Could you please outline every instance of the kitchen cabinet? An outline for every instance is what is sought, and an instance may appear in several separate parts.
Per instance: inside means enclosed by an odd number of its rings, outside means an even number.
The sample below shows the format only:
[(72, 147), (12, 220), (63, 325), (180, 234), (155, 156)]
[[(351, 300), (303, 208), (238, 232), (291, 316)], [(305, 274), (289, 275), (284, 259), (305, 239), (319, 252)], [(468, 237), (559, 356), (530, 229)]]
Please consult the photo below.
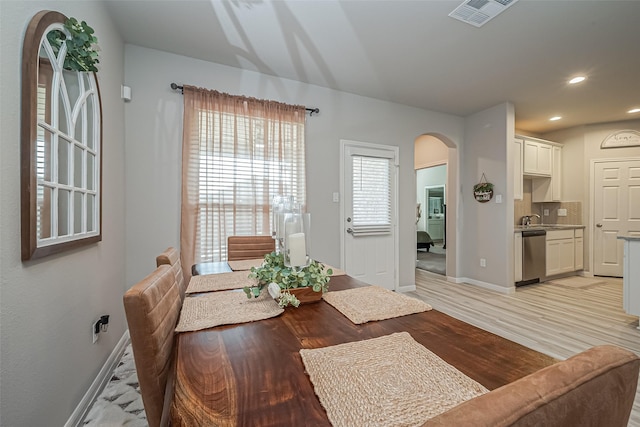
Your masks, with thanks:
[(522, 280), (522, 271), (523, 253), (522, 232), (514, 232), (514, 251), (513, 249), (514, 256), (514, 282), (518, 282)]
[(584, 269), (584, 252), (583, 233), (583, 229), (576, 229), (574, 239), (575, 252), (574, 259), (574, 267), (575, 271)]
[(543, 202), (556, 202), (561, 201), (561, 195), (562, 157), (562, 150), (561, 146), (552, 145), (551, 148), (551, 153), (552, 169), (551, 176), (547, 178), (537, 178), (533, 177), (532, 182), (532, 202), (536, 203)]
[(523, 171), (524, 175), (529, 175), (547, 177), (551, 177), (552, 171), (552, 156), (553, 154), (552, 145), (544, 142), (526, 139), (524, 140), (523, 155)]
[(524, 140), (517, 137), (514, 141), (512, 153), (513, 174), (514, 180), (514, 200), (523, 200), (523, 150)]
[(575, 252), (574, 229), (562, 230), (547, 231), (546, 240), (546, 276), (551, 276), (563, 273), (575, 271)]

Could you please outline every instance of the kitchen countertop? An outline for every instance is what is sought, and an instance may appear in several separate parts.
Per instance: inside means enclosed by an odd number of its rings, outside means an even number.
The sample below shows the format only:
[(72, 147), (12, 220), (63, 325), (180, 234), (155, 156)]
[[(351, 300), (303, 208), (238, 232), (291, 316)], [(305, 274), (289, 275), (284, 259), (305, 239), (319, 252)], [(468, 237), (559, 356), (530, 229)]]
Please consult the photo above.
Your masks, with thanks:
[(528, 227), (518, 226), (514, 226), (514, 232), (521, 232), (525, 230), (553, 230), (576, 229), (583, 229), (586, 227), (583, 225), (577, 225), (555, 224), (534, 224)]

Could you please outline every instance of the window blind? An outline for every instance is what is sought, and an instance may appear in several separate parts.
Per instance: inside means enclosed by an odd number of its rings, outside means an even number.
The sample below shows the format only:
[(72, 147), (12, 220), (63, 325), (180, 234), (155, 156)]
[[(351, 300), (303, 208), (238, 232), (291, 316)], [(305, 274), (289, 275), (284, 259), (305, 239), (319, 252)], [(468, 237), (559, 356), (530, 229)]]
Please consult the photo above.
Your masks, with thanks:
[(352, 227), (354, 235), (368, 235), (389, 234), (391, 230), (391, 170), (392, 164), (391, 159), (356, 155), (352, 155), (352, 183), (353, 187), (352, 204)]

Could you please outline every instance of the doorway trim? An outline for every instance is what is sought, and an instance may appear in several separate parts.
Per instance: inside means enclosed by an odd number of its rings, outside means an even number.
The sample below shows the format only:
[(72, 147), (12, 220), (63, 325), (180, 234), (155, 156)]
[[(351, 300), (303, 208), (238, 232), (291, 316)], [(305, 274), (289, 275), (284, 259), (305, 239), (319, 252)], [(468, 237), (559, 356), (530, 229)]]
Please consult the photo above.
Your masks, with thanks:
[[(437, 132), (426, 132), (416, 137), (414, 141), (414, 183), (416, 183), (417, 170), (433, 166), (446, 165), (447, 169), (446, 185), (447, 191), (447, 205), (446, 214), (447, 218), (446, 233), (447, 239), (446, 274), (446, 280), (453, 283), (462, 283), (465, 279), (460, 276), (459, 270), (461, 263), (459, 259), (459, 249), (460, 245), (457, 227), (459, 216), (459, 206), (461, 202), (460, 191), (460, 172), (459, 168), (460, 162), (460, 154), (457, 144), (448, 137)], [(422, 162), (418, 163), (415, 159), (418, 144), (423, 144), (422, 137), (428, 137), (436, 139), (446, 147), (447, 151), (446, 159), (428, 162)], [(414, 248), (416, 243), (414, 240)]]
[(399, 204), (399, 178), (400, 174), (399, 155), (399, 147), (397, 146), (364, 142), (352, 140), (340, 139), (340, 146), (339, 175), (341, 197), (340, 198), (340, 254), (341, 266), (346, 269), (346, 262), (345, 239), (344, 229), (346, 222), (346, 207), (344, 202), (346, 191), (344, 171), (345, 165), (344, 160), (346, 152), (348, 148), (357, 148), (378, 150), (393, 151), (395, 159), (396, 177), (393, 190), (395, 196), (393, 197), (394, 223), (392, 224), (394, 247), (395, 245), (393, 264), (394, 262), (394, 290), (400, 291), (399, 282), (399, 233), (398, 226)]
[(590, 163), (589, 176), (590, 185), (589, 188), (589, 218), (588, 225), (589, 227), (587, 235), (589, 240), (589, 270), (583, 275), (590, 277), (594, 277), (595, 264), (594, 266), (595, 240), (593, 231), (595, 228), (595, 192), (596, 188), (595, 177), (595, 172), (596, 164), (601, 163), (609, 163), (629, 161), (640, 161), (640, 157), (617, 157), (615, 158), (605, 158), (591, 159)]

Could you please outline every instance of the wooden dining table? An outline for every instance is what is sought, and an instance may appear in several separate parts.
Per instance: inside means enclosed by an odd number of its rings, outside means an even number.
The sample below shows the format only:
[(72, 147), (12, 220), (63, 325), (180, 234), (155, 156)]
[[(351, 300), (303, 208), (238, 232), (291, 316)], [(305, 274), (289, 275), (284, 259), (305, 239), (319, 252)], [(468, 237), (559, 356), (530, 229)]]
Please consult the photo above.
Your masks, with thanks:
[[(177, 334), (176, 341), (175, 373), (170, 413), (172, 426), (323, 426), (331, 425), (306, 373), (299, 351), (378, 337), (402, 331), (408, 332), (418, 342), (469, 377), (491, 390), (511, 382), (552, 364), (557, 360), (442, 313), (435, 310), (357, 325), (323, 300), (295, 308), (289, 307), (278, 317), (254, 322), (221, 326), (203, 330)], [(346, 275), (331, 277), (330, 292), (368, 285)]]

